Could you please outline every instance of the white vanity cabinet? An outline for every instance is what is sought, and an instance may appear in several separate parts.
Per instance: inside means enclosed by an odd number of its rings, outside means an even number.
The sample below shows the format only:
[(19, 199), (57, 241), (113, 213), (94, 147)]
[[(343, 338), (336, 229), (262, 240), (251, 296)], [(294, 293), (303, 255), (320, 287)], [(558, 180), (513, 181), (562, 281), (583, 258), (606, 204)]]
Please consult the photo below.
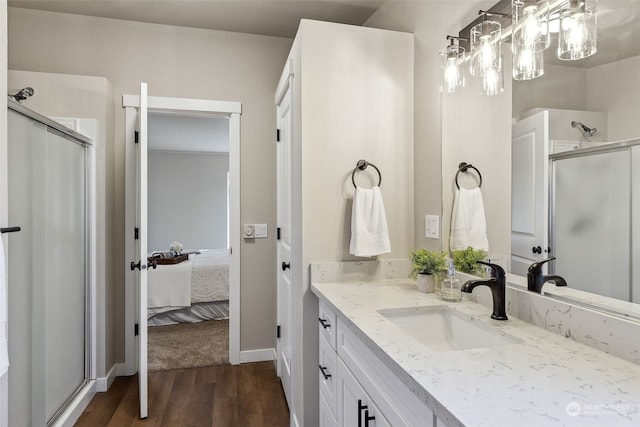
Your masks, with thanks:
[(319, 307), (319, 363), (320, 403), (320, 426), (358, 427), (411, 426), (443, 426), (442, 422), (437, 424), (432, 411), (412, 393), (400, 379), (357, 336), (350, 328), (348, 324), (335, 314), (328, 305), (320, 300)]

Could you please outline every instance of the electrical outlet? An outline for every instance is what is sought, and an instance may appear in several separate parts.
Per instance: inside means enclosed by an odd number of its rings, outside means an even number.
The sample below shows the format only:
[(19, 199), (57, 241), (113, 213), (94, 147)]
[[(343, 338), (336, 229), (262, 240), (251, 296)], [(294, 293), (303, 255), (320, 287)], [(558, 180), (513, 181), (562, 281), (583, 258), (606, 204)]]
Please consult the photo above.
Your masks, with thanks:
[(440, 232), (439, 215), (425, 215), (425, 237), (435, 239), (440, 239)]

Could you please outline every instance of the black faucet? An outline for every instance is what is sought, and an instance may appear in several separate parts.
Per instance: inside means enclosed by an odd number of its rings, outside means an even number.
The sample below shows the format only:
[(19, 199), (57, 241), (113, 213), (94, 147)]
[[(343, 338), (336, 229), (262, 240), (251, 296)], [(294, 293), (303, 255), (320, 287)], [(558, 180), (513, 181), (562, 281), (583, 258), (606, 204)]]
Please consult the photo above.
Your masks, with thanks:
[(548, 281), (554, 281), (557, 286), (567, 286), (565, 279), (557, 275), (542, 275), (542, 269), (543, 265), (548, 262), (556, 259), (554, 256), (545, 260), (539, 262), (535, 262), (528, 267), (527, 280), (528, 290), (541, 294), (543, 285)]
[(485, 285), (489, 287), (492, 293), (493, 305), (493, 310), (491, 318), (497, 320), (508, 320), (506, 313), (506, 275), (504, 269), (498, 265), (481, 261), (476, 262), (490, 267), (492, 277), (489, 279), (472, 280), (465, 282), (462, 288), (462, 292), (471, 293), (474, 288), (478, 286)]

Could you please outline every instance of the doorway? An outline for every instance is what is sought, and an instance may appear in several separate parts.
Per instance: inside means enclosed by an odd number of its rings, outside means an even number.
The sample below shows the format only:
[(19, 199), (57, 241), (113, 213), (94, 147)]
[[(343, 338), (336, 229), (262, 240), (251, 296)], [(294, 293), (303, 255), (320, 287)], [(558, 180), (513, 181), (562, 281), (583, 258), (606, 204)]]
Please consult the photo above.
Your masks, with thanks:
[[(148, 213), (147, 250), (160, 265), (148, 271), (148, 371), (190, 368), (228, 363), (229, 276), (230, 247), (229, 236), (229, 118), (187, 115), (173, 112), (157, 112), (148, 114)], [(174, 246), (183, 248), (181, 257), (171, 257), (170, 249)]]
[[(148, 97), (149, 116), (180, 117), (184, 120), (213, 119), (223, 121), (227, 124), (226, 133), (228, 137), (228, 174), (227, 213), (228, 223), (225, 228), (230, 231), (225, 238), (227, 242), (229, 263), (228, 272), (228, 308), (229, 316), (228, 327), (229, 363), (239, 364), (240, 342), (239, 338), (240, 306), (240, 244), (239, 225), (240, 199), (239, 188), (240, 166), (239, 158), (240, 144), (240, 121), (241, 103), (178, 98)], [(134, 258), (135, 202), (135, 166), (135, 133), (137, 118), (137, 111), (140, 101), (138, 96), (123, 95), (123, 105), (125, 109), (126, 155), (126, 243), (125, 260), (127, 264)], [(127, 274), (126, 281), (125, 308), (125, 367), (128, 375), (137, 372), (136, 359), (136, 334), (135, 287), (133, 274)], [(149, 247), (149, 251), (167, 248), (164, 242), (160, 248)], [(185, 192), (191, 191), (187, 182), (183, 182)], [(182, 177), (176, 176), (175, 181), (180, 182)], [(181, 151), (189, 152), (184, 146)], [(172, 171), (165, 171), (169, 176)], [(192, 248), (195, 250), (208, 248)]]

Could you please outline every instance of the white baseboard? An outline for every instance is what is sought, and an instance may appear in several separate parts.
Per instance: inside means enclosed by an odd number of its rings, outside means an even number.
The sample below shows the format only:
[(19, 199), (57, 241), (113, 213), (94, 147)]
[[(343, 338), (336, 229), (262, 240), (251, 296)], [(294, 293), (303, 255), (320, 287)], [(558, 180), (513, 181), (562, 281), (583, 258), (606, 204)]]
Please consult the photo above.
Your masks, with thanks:
[(109, 388), (117, 376), (122, 376), (126, 374), (126, 367), (125, 363), (115, 363), (105, 377), (100, 377), (96, 379), (96, 392), (106, 392)]
[(275, 360), (276, 356), (275, 348), (268, 348), (266, 349), (262, 349), (242, 351), (240, 353), (240, 363), (248, 363)]
[(72, 427), (80, 417), (92, 399), (96, 392), (96, 380), (91, 380), (82, 389), (63, 413), (57, 418), (52, 427)]

